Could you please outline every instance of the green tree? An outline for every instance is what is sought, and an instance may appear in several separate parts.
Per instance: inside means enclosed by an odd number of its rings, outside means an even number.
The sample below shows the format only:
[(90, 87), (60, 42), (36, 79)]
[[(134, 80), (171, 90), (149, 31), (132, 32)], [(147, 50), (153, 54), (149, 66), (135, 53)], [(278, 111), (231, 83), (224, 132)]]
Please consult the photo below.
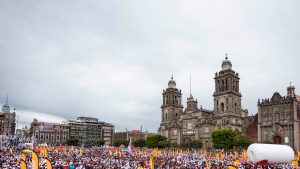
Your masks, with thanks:
[(202, 141), (198, 140), (192, 140), (194, 141), (185, 142), (181, 143), (180, 146), (182, 148), (202, 148), (203, 144)]
[(169, 145), (172, 147), (178, 147), (179, 146), (177, 142), (173, 142)]
[(113, 142), (113, 145), (116, 147), (120, 147), (121, 145), (128, 146), (129, 142), (126, 140), (117, 140)]
[(150, 134), (146, 139), (146, 143), (147, 147), (151, 148), (155, 148), (159, 146), (159, 142), (162, 141), (167, 140), (167, 138), (163, 136), (156, 134)]
[(235, 137), (235, 141), (234, 142), (236, 147), (247, 148), (251, 143), (252, 145), (252, 140), (249, 136), (245, 135), (238, 135)]
[(191, 148), (202, 148), (203, 144), (202, 141), (198, 140), (195, 140), (188, 142), (188, 147)]
[(102, 146), (106, 143), (105, 142), (104, 140), (96, 139), (98, 140), (93, 140), (93, 145), (96, 146)]
[(72, 146), (73, 145), (74, 146), (78, 146), (79, 140), (77, 139), (69, 139), (71, 140), (67, 140), (67, 144), (68, 146)]
[(163, 148), (170, 147), (170, 142), (167, 140), (163, 140), (158, 142), (158, 146), (156, 147)]
[(235, 139), (236, 135), (237, 137), (237, 132), (231, 129), (219, 129), (212, 131), (212, 139), (213, 147), (217, 149), (224, 149), (222, 148), (228, 149), (233, 148)]
[(147, 144), (146, 143), (145, 139), (140, 139), (133, 141), (133, 143), (132, 144), (136, 147), (143, 147)]
[(188, 143), (186, 142), (182, 142), (179, 146), (182, 148), (188, 148)]

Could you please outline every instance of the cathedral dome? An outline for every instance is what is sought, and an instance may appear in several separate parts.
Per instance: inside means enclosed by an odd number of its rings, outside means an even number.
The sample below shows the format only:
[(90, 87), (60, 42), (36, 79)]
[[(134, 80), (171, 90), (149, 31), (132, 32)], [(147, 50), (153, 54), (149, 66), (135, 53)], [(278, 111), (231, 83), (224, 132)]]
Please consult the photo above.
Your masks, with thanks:
[(222, 70), (231, 70), (232, 69), (232, 65), (230, 59), (229, 61), (227, 56), (226, 56), (224, 61), (223, 59), (222, 66)]
[(171, 79), (168, 83), (168, 87), (171, 88), (176, 88), (176, 82), (177, 81), (173, 80), (173, 74), (171, 78)]

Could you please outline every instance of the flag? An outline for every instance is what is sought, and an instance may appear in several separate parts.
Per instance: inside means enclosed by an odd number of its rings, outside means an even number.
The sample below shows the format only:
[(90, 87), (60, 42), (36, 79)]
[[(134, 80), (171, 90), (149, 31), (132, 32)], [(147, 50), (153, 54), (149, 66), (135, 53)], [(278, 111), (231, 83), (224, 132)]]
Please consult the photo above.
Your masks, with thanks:
[(37, 155), (33, 150), (32, 152), (32, 169), (39, 169), (39, 159)]
[(46, 147), (43, 148), (44, 152), (44, 156), (46, 159), (47, 155), (47, 152), (48, 154)]
[(154, 169), (154, 162), (152, 154), (150, 157), (150, 169)]
[(43, 148), (40, 148), (40, 156), (41, 154), (44, 158), (45, 157), (45, 153)]
[(296, 160), (294, 160), (290, 163), (295, 166), (295, 169), (298, 169), (298, 161)]
[[(57, 149), (55, 149), (56, 154), (58, 155), (59, 154), (59, 150)], [(64, 154), (66, 154), (65, 152)]]
[(24, 153), (21, 153), (21, 160), (22, 160), (26, 161), (26, 157)]
[(237, 167), (230, 165), (228, 165), (227, 168), (230, 169), (237, 169)]
[(83, 147), (81, 147), (80, 150), (80, 156), (84, 155), (83, 154)]
[(205, 162), (206, 164), (206, 168), (209, 168), (207, 169), (211, 168), (211, 164), (210, 160), (206, 160)]
[(132, 144), (131, 137), (128, 145), (128, 153), (131, 154), (132, 152)]
[(239, 160), (237, 159), (235, 160), (234, 160), (233, 164), (234, 162), (234, 166), (238, 166), (239, 162)]
[(20, 169), (27, 169), (27, 165), (25, 161), (23, 159), (21, 160)]
[(47, 158), (45, 158), (46, 164), (47, 169), (52, 169), (52, 165), (49, 159)]

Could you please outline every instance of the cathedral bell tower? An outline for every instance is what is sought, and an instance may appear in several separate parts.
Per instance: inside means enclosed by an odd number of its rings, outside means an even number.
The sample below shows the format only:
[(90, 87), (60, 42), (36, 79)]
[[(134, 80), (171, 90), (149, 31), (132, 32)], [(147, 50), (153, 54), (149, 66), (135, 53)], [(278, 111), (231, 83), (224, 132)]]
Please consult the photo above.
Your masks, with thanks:
[(222, 116), (226, 114), (231, 114), (237, 116), (241, 116), (242, 109), (241, 104), (241, 99), (242, 95), (239, 91), (239, 74), (232, 70), (232, 65), (230, 59), (229, 61), (226, 53), (225, 61), (224, 59), (222, 63), (222, 68), (220, 72), (215, 74), (215, 91), (213, 95), (214, 99), (214, 111), (217, 117), (218, 116)]
[(162, 122), (175, 121), (179, 118), (179, 116), (182, 111), (183, 107), (181, 102), (182, 96), (181, 90), (178, 90), (176, 87), (176, 83), (172, 76), (168, 83), (168, 87), (165, 91), (164, 89), (162, 94), (163, 96), (163, 103), (161, 107), (162, 118)]

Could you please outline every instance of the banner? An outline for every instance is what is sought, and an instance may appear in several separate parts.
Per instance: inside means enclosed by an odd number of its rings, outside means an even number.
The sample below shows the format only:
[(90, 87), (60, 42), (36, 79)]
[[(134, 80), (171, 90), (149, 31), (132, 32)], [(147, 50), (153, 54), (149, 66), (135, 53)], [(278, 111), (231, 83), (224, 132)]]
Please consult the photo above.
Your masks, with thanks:
[(54, 129), (55, 127), (53, 123), (49, 123), (46, 122), (42, 123), (39, 127), (40, 131), (47, 132), (53, 132), (56, 130)]
[(32, 152), (32, 169), (39, 169), (39, 159), (37, 155), (33, 150)]
[(25, 161), (23, 159), (21, 160), (20, 169), (27, 169), (27, 165)]
[(47, 158), (45, 158), (46, 162), (46, 165), (47, 169), (52, 169), (52, 165), (49, 159)]

